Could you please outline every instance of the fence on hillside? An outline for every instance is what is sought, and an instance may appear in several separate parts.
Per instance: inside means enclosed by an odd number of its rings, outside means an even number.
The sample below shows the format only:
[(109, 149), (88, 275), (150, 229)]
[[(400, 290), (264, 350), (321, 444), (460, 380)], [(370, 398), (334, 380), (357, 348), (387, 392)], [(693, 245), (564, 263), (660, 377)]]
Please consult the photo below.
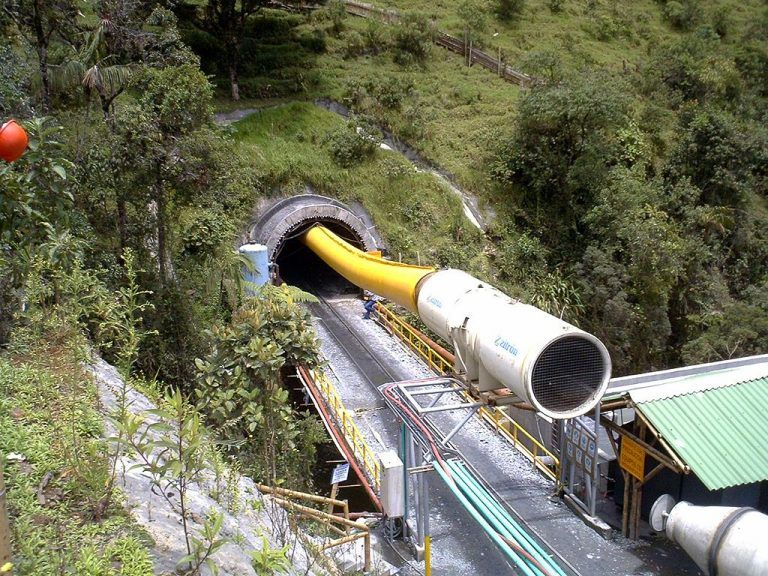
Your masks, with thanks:
[[(506, 64), (501, 57), (501, 53), (494, 57), (483, 51), (472, 47), (472, 43), (455, 37), (441, 31), (437, 31), (434, 38), (435, 43), (444, 48), (464, 56), (465, 60), (470, 66), (475, 63), (495, 73), (507, 82), (513, 83), (525, 88), (531, 85), (534, 81), (533, 77), (518, 71)], [(400, 14), (395, 10), (388, 10), (379, 8), (372, 5), (354, 0), (345, 0), (345, 6), (347, 13), (364, 18), (375, 18), (388, 23), (397, 23), (400, 19)]]

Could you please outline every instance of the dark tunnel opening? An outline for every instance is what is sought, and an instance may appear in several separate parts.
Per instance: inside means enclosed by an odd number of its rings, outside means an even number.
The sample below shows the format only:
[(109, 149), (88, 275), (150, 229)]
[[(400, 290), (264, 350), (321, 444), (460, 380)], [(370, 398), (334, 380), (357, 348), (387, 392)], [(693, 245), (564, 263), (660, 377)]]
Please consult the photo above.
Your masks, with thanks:
[(365, 250), (362, 240), (350, 227), (337, 221), (329, 220), (320, 220), (303, 223), (289, 232), (280, 246), (276, 250), (274, 258), (280, 280), (312, 293), (324, 295), (355, 294), (359, 293), (360, 289), (345, 279), (336, 272), (302, 243), (300, 239), (302, 234), (311, 227), (318, 223), (323, 225), (343, 239), (361, 250)]

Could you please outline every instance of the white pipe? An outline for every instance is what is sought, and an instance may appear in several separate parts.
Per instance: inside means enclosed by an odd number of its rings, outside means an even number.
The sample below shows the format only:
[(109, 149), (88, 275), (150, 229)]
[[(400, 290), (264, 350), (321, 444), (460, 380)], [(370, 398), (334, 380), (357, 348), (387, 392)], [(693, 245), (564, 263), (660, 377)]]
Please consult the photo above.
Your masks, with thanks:
[(669, 538), (680, 545), (691, 557), (705, 574), (716, 574), (720, 576), (768, 576), (768, 516), (750, 508), (742, 508), (711, 506), (698, 506), (685, 502), (679, 502), (670, 512), (666, 522), (666, 533)]
[(570, 418), (590, 411), (600, 400), (608, 384), (611, 370), (611, 361), (606, 348), (596, 337), (536, 308), (512, 299), (495, 288), (460, 270), (450, 269), (436, 272), (424, 278), (418, 288), (417, 306), (419, 315), (426, 325), (455, 346), (461, 366), (456, 367), (466, 371), (468, 378), (476, 382), (480, 390), (490, 390), (504, 386), (551, 418)]

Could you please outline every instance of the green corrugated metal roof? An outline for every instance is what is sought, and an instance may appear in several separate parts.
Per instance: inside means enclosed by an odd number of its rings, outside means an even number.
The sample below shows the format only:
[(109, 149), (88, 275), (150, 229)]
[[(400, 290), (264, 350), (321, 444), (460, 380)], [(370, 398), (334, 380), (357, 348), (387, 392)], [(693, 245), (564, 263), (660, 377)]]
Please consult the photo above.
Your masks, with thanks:
[[(713, 490), (741, 484), (747, 484), (768, 479), (768, 376), (739, 381), (732, 372), (719, 375), (726, 382), (725, 386), (716, 388), (704, 386), (699, 390), (690, 387), (691, 380), (671, 382), (663, 387), (668, 391), (656, 390), (655, 394), (631, 394), (637, 407), (681, 458), (709, 489)], [(718, 375), (713, 372), (706, 379), (716, 379)]]

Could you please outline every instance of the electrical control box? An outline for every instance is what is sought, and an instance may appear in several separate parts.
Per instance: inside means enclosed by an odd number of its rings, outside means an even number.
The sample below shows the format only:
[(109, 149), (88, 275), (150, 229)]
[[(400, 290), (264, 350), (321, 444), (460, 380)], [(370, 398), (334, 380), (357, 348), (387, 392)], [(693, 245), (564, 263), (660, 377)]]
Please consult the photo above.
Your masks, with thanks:
[(381, 466), (380, 477), (380, 498), (382, 505), (384, 514), (390, 518), (402, 517), (404, 513), (404, 473), (403, 464), (396, 451), (392, 450), (378, 454)]

